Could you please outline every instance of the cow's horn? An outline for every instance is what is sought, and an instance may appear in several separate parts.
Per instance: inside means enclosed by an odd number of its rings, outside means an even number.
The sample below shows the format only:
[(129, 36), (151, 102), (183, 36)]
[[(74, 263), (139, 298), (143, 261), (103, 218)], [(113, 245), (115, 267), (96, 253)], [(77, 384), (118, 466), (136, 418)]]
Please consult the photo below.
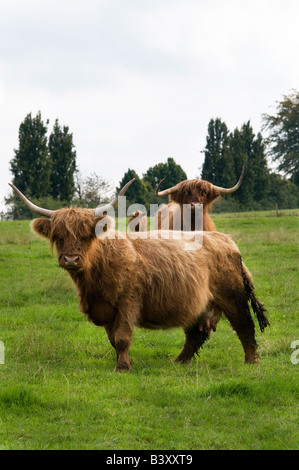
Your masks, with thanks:
[(26, 198), (22, 192), (15, 186), (11, 183), (8, 183), (13, 189), (15, 192), (28, 208), (33, 212), (39, 215), (44, 216), (50, 218), (51, 216), (55, 211), (42, 208), (34, 204)]
[(236, 185), (231, 188), (225, 188), (219, 187), (215, 185), (213, 185), (214, 189), (218, 190), (220, 193), (225, 194), (230, 194), (236, 191), (240, 186), (242, 182), (244, 174), (245, 168), (245, 166), (243, 166), (241, 175), (239, 179), (239, 180)]
[(165, 190), (161, 191), (159, 191), (159, 189), (162, 183), (165, 179), (164, 177), (159, 183), (156, 188), (155, 193), (155, 195), (161, 197), (166, 196), (176, 191), (177, 189), (177, 185), (174, 186)]
[(131, 180), (124, 186), (113, 200), (107, 204), (103, 206), (97, 207), (98, 208), (94, 209), (94, 212), (96, 216), (100, 216), (104, 214), (104, 212), (108, 213), (107, 212), (115, 208), (118, 204), (119, 198), (123, 196), (129, 187), (135, 180), (135, 178), (134, 178)]

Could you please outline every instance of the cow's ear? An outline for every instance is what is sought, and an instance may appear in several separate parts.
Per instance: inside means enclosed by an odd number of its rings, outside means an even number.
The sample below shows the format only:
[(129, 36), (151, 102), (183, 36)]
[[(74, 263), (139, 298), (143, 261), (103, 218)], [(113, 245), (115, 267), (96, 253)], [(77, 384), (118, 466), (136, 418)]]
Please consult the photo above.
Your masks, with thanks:
[(34, 232), (41, 236), (49, 239), (50, 237), (51, 228), (51, 224), (50, 220), (42, 218), (36, 218), (38, 219), (34, 219), (31, 223), (31, 227)]

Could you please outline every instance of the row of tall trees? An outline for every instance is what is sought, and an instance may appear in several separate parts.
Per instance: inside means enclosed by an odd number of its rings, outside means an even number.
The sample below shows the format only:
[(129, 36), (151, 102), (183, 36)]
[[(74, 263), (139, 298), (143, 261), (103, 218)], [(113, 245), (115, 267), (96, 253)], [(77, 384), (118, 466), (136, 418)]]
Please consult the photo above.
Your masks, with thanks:
[[(246, 168), (243, 183), (236, 193), (223, 197), (219, 203), (214, 205), (214, 210), (223, 211), (256, 210), (279, 208), (290, 208), (299, 207), (299, 93), (294, 90), (277, 104), (275, 115), (263, 115), (263, 130), (267, 132), (265, 140), (260, 132), (256, 136), (249, 121), (231, 132), (221, 118), (211, 119), (208, 125), (206, 145), (203, 151), (204, 159), (200, 177), (222, 187), (232, 187), (239, 178), (243, 164)], [(30, 112), (19, 127), (19, 144), (10, 163), (12, 181), (23, 193), (37, 204), (55, 209), (70, 204), (87, 207), (97, 207), (113, 195), (114, 189), (111, 184), (96, 174), (92, 174), (84, 179), (79, 173), (76, 162), (76, 152), (72, 134), (67, 126), (62, 127), (56, 118), (52, 131), (48, 136), (49, 121), (43, 122), (40, 111), (34, 118)], [(154, 190), (161, 179), (165, 177), (165, 182), (161, 185), (161, 189), (172, 186), (187, 178), (186, 172), (171, 157), (165, 162), (151, 167), (140, 178), (134, 169), (128, 169), (119, 184), (117, 191), (130, 179), (135, 178), (135, 182), (126, 193), (128, 204), (139, 203), (149, 209), (150, 204), (166, 202), (168, 198), (156, 198)], [(8, 207), (6, 218), (28, 218), (33, 216), (13, 194), (5, 199)], [(276, 171), (272, 171), (268, 165), (270, 158), (277, 166)]]
[[(31, 113), (26, 116), (19, 128), (19, 144), (18, 149), (14, 150), (14, 156), (10, 162), (10, 170), (13, 176), (12, 181), (25, 195), (33, 200), (40, 201), (44, 204), (50, 203), (55, 208), (59, 207), (71, 201), (75, 193), (75, 181), (74, 176), (77, 169), (76, 164), (76, 153), (73, 141), (73, 135), (69, 132), (69, 128), (66, 126), (61, 127), (57, 118), (48, 139), (48, 129), (49, 121), (43, 122), (40, 111), (38, 114), (34, 117)], [(6, 204), (9, 206), (8, 215), (13, 218), (23, 218), (30, 215), (26, 208), (18, 200), (14, 194), (6, 199)]]
[(57, 118), (48, 140), (47, 135), (49, 121), (43, 122), (40, 111), (35, 118), (29, 113), (19, 127), (19, 146), (17, 150), (14, 150), (15, 155), (10, 164), (10, 169), (13, 176), (13, 183), (23, 192), (34, 198), (51, 196), (54, 200), (66, 201), (70, 201), (74, 194), (75, 189), (74, 176), (76, 169), (76, 151), (74, 150), (73, 135), (69, 132), (69, 128), (66, 126), (61, 127)]
[(255, 135), (250, 122), (245, 123), (240, 129), (236, 128), (233, 132), (229, 132), (227, 125), (218, 118), (209, 122), (206, 146), (204, 150), (205, 159), (203, 164), (201, 177), (219, 186), (228, 187), (234, 186), (238, 180), (242, 170), (242, 166), (245, 165), (245, 175), (241, 186), (237, 192), (232, 195), (228, 196), (222, 198), (220, 204), (215, 205), (215, 210), (236, 210), (254, 210), (274, 208), (277, 201), (273, 201), (269, 199), (270, 183), (270, 171), (268, 167), (265, 151), (265, 144), (261, 134)]
[[(209, 123), (205, 147), (203, 151), (204, 160), (201, 170), (201, 178), (223, 187), (233, 187), (239, 179), (242, 169), (245, 164), (245, 175), (241, 186), (237, 192), (227, 196), (223, 196), (219, 202), (213, 206), (213, 211), (241, 211), (271, 209), (278, 207), (282, 209), (299, 207), (299, 93), (294, 91), (289, 96), (285, 96), (282, 101), (278, 103), (276, 115), (263, 115), (264, 124), (263, 129), (268, 131), (268, 135), (265, 140), (261, 133), (255, 134), (249, 121), (231, 132), (221, 118), (211, 119)], [(134, 177), (136, 181), (128, 190), (127, 195), (129, 203), (138, 201), (148, 208), (150, 204), (167, 202), (167, 198), (156, 198), (153, 190), (161, 179), (165, 177), (165, 181), (162, 185), (161, 189), (172, 186), (187, 178), (185, 171), (169, 157), (166, 163), (161, 163), (152, 167), (140, 178), (134, 170), (130, 169), (126, 172), (119, 185), (120, 188), (127, 182)], [(276, 172), (269, 168), (269, 157), (278, 164)]]
[[(72, 204), (83, 207), (96, 207), (105, 202), (109, 196), (113, 194), (112, 184), (94, 173), (84, 178), (78, 170), (76, 162), (76, 152), (73, 140), (73, 134), (69, 132), (68, 126), (61, 126), (56, 118), (52, 131), (48, 136), (49, 119), (44, 123), (40, 112), (35, 116), (27, 115), (19, 128), (19, 144), (10, 163), (10, 170), (12, 174), (12, 182), (29, 198), (38, 205), (55, 209)], [(32, 214), (21, 202), (17, 196), (12, 193), (5, 201), (9, 211), (3, 217), (16, 219), (31, 218)]]
[[(273, 209), (276, 205), (281, 208), (294, 208), (299, 206), (299, 92), (293, 90), (289, 96), (284, 96), (282, 101), (277, 103), (276, 113), (272, 115), (263, 114), (263, 128), (268, 134), (265, 140), (259, 132), (256, 136), (249, 121), (240, 128), (236, 128), (233, 132), (229, 131), (225, 123), (218, 118), (209, 120), (208, 133), (204, 153), (205, 157), (202, 169), (201, 177), (219, 186), (233, 186), (238, 179), (244, 164), (246, 169), (243, 183), (237, 192), (232, 195), (223, 197), (219, 204), (214, 206), (215, 210), (252, 210)], [(276, 171), (271, 170), (268, 165), (269, 158), (277, 165)]]

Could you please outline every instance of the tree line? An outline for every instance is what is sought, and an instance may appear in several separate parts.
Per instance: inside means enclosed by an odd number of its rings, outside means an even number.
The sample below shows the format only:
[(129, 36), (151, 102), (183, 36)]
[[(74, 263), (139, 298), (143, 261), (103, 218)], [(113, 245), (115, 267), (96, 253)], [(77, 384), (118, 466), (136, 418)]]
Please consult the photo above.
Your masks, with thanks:
[[(294, 90), (277, 103), (276, 114), (272, 115), (263, 114), (263, 129), (269, 134), (264, 139), (261, 133), (255, 134), (249, 121), (231, 132), (221, 118), (211, 119), (208, 124), (206, 144), (203, 150), (204, 160), (198, 176), (219, 186), (232, 187), (239, 178), (243, 165), (245, 165), (244, 181), (238, 191), (231, 195), (225, 196), (213, 207), (214, 211), (241, 211), (273, 209), (277, 206), (282, 209), (299, 207), (299, 93)], [(28, 197), (37, 204), (54, 210), (71, 204), (82, 207), (96, 207), (109, 199), (113, 193), (113, 185), (95, 173), (83, 178), (78, 169), (76, 161), (76, 152), (72, 134), (67, 126), (61, 126), (57, 118), (48, 138), (49, 121), (43, 122), (40, 111), (34, 118), (30, 112), (19, 127), (19, 144), (10, 163), (10, 170), (13, 177), (12, 182)], [(188, 178), (185, 172), (172, 158), (168, 158), (166, 162), (151, 167), (140, 177), (134, 169), (128, 169), (119, 184), (117, 191), (130, 179), (135, 178), (135, 182), (126, 193), (128, 204), (139, 203), (149, 209), (150, 204), (167, 202), (167, 198), (157, 198), (154, 190), (162, 178), (166, 178), (161, 186), (162, 190)], [(5, 201), (8, 208), (4, 218), (20, 219), (33, 217), (31, 213), (25, 208), (15, 196), (11, 195)], [(269, 168), (268, 159), (277, 164), (275, 172)]]
[[(238, 191), (230, 195), (223, 196), (219, 202), (213, 206), (214, 212), (242, 211), (279, 209), (295, 208), (299, 207), (299, 92), (293, 90), (289, 96), (284, 96), (282, 101), (278, 103), (276, 115), (263, 114), (263, 129), (269, 131), (268, 137), (264, 139), (260, 131), (256, 136), (249, 121), (231, 132), (221, 118), (211, 119), (208, 125), (206, 145), (203, 151), (204, 161), (200, 170), (200, 177), (218, 186), (231, 187), (235, 185), (240, 176), (244, 164), (245, 166), (245, 175), (241, 186)], [(166, 163), (160, 163), (151, 168), (140, 178), (133, 169), (129, 169), (120, 183), (119, 188), (135, 176), (136, 181), (127, 192), (127, 199), (132, 203), (138, 201), (148, 208), (149, 204), (167, 202), (167, 198), (157, 198), (154, 194), (154, 189), (161, 179), (165, 178), (160, 190), (170, 187), (187, 178), (185, 171), (170, 157)], [(270, 157), (274, 163), (278, 162), (277, 171), (270, 170), (268, 162)]]
[[(272, 171), (268, 165), (266, 149), (266, 142), (259, 132), (256, 136), (249, 121), (240, 128), (236, 128), (233, 132), (229, 131), (225, 123), (218, 118), (209, 122), (206, 146), (203, 152), (205, 156), (201, 174), (201, 178), (223, 187), (232, 187), (238, 180), (242, 170), (242, 166), (245, 165), (245, 172), (243, 181), (238, 191), (230, 195), (223, 196), (219, 202), (213, 206), (213, 211), (236, 211), (269, 210), (278, 207), (282, 209), (299, 207), (299, 186), (295, 182), (295, 178), (286, 178), (277, 171)], [(297, 157), (299, 160), (299, 151)]]
[[(12, 181), (14, 185), (37, 205), (54, 209), (65, 207), (71, 204), (83, 207), (95, 207), (105, 202), (113, 192), (112, 184), (93, 172), (84, 179), (77, 167), (75, 146), (73, 140), (73, 134), (69, 132), (68, 126), (61, 126), (56, 118), (52, 131), (47, 138), (49, 121), (43, 122), (40, 111), (34, 118), (30, 112), (19, 127), (19, 144), (10, 163), (10, 170), (13, 176)], [(15, 195), (11, 195), (4, 200), (8, 209), (6, 213), (1, 216), (5, 219), (27, 219), (34, 216)]]

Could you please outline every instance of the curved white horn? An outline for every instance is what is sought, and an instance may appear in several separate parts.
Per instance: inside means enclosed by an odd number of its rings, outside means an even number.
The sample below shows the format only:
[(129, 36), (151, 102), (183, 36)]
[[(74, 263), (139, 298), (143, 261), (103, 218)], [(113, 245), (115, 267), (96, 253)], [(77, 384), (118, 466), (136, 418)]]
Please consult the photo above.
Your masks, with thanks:
[(113, 200), (107, 204), (103, 206), (97, 207), (99, 208), (94, 209), (94, 212), (96, 216), (100, 216), (104, 214), (104, 212), (107, 212), (115, 208), (118, 204), (118, 202), (119, 198), (123, 196), (129, 187), (135, 180), (135, 178), (134, 178), (131, 180), (124, 186)]
[(230, 188), (225, 188), (219, 187), (213, 184), (213, 187), (221, 193), (226, 194), (230, 194), (236, 191), (240, 186), (242, 182), (244, 174), (245, 168), (245, 166), (242, 167), (242, 172), (238, 182), (237, 183), (234, 187)]
[(159, 191), (159, 189), (162, 183), (165, 179), (164, 177), (159, 183), (156, 188), (155, 193), (155, 195), (161, 197), (166, 196), (176, 191), (177, 189), (177, 185), (174, 186), (165, 190), (161, 191)]
[(8, 183), (19, 197), (22, 200), (26, 206), (28, 208), (33, 212), (39, 215), (44, 216), (48, 218), (52, 217), (51, 216), (55, 211), (42, 208), (34, 204), (26, 198), (22, 192), (15, 186), (11, 183)]

